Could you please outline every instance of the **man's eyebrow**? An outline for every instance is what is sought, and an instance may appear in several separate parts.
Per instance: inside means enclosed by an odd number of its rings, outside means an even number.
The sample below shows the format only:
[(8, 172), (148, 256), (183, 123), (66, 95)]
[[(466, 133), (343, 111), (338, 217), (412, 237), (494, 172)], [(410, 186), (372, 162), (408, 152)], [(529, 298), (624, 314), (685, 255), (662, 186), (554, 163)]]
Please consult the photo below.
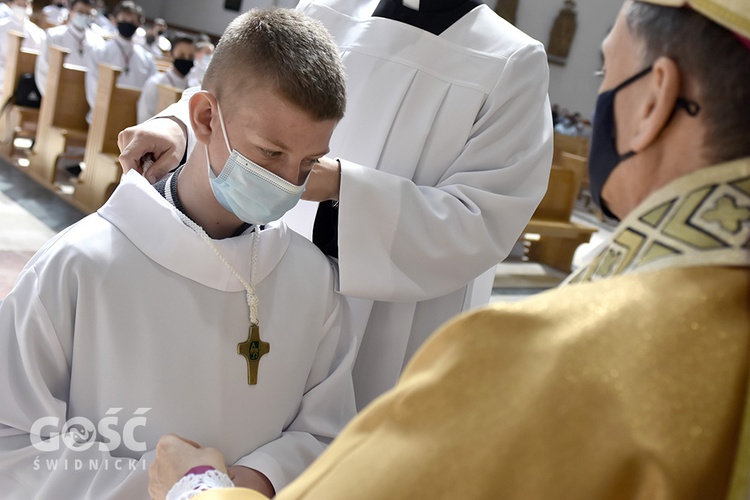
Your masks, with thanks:
[(331, 149), (327, 148), (323, 152), (311, 155), (308, 155), (308, 157), (315, 157), (317, 158), (322, 157), (329, 153)]
[[(288, 151), (291, 149), (281, 141), (269, 139), (264, 137), (260, 137), (261, 139), (274, 147), (284, 151)], [(325, 150), (319, 153), (308, 155), (305, 157), (316, 157), (316, 158), (324, 156), (330, 152), (330, 148), (326, 148)]]

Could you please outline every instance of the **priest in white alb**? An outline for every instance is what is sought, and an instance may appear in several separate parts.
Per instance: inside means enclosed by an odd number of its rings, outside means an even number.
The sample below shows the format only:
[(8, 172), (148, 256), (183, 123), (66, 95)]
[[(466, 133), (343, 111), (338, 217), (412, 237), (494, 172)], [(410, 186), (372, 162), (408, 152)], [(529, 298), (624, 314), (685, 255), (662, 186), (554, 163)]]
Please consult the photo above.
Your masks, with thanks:
[[(358, 408), (394, 386), (403, 367), (430, 334), (453, 315), (488, 302), (496, 264), (506, 258), (545, 193), (552, 157), (552, 120), (547, 92), (548, 70), (544, 46), (510, 24), (479, 0), (302, 0), (297, 8), (324, 24), (338, 44), (347, 73), (348, 110), (331, 140), (331, 152), (313, 172), (304, 199), (325, 203), (301, 203), (285, 217), (291, 228), (309, 237), (328, 255), (339, 258), (339, 292), (346, 296), (353, 310), (353, 331), (362, 339), (354, 372)], [(121, 163), (125, 169), (136, 167), (145, 152), (183, 154), (185, 143), (182, 129), (167, 118), (148, 122), (121, 134)], [(177, 131), (179, 146), (154, 146), (170, 130)], [(166, 111), (186, 123), (184, 103)], [(157, 165), (146, 175), (152, 181), (165, 171)]]

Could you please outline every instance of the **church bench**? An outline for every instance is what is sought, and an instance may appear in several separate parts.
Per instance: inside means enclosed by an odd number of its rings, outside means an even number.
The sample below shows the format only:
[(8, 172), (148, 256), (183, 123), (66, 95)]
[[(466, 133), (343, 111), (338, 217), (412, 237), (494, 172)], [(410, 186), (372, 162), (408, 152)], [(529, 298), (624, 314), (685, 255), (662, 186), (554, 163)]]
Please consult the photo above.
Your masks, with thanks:
[[(529, 239), (526, 254), (528, 261), (541, 263), (568, 273), (572, 271), (572, 263), (575, 252), (580, 245), (589, 242), (592, 234), (596, 232), (595, 228), (572, 222), (565, 222), (537, 219), (532, 218), (525, 230), (525, 237)], [(538, 240), (534, 241), (529, 235), (538, 235)]]
[(163, 58), (155, 57), (155, 64), (158, 72), (164, 72), (169, 71), (172, 67), (173, 62), (171, 58)]
[(161, 83), (157, 85), (157, 99), (156, 114), (167, 108), (170, 105), (179, 101), (182, 95), (183, 91), (175, 87)]
[(600, 208), (594, 204), (590, 190), (590, 185), (588, 169), (588, 159), (587, 157), (563, 151), (558, 158), (558, 163), (579, 171), (581, 180), (577, 196), (582, 203), (584, 208), (597, 217), (599, 221), (604, 222), (605, 218)]
[(88, 129), (86, 117), (89, 108), (85, 94), (85, 68), (64, 64), (64, 60), (69, 51), (65, 48), (52, 45), (49, 51), (49, 68), (44, 97), (41, 106), (36, 140), (30, 160), (30, 173), (39, 182), (48, 186), (54, 185), (58, 160), (69, 146), (85, 147)]
[(592, 199), (589, 188), (588, 165), (588, 158), (590, 143), (589, 137), (583, 136), (571, 136), (563, 134), (555, 133), (553, 140), (554, 145), (553, 164), (559, 164), (563, 162), (570, 163), (570, 158), (576, 158), (583, 172), (581, 185), (578, 193), (578, 197), (582, 202), (585, 208), (596, 216), (600, 221), (604, 222), (604, 217), (600, 209), (596, 206), (591, 204)]
[[(1, 100), (3, 105), (15, 94), (20, 76), (27, 73), (34, 74), (36, 58), (39, 51), (23, 48), (22, 44), (25, 37), (22, 33), (11, 31), (8, 37), (8, 51), (6, 58), (5, 76), (2, 89)], [(19, 137), (34, 139), (36, 134), (36, 130), (39, 113), (38, 109), (13, 104), (5, 113), (10, 113), (10, 120), (4, 115), (0, 121), (0, 137), (9, 138), (9, 143), (0, 145), (0, 153), (10, 160), (15, 152), (14, 147), (14, 140)]]
[(575, 155), (587, 158), (589, 151), (589, 138), (586, 136), (572, 136), (558, 133), (554, 133), (553, 138), (553, 164), (559, 164), (562, 158), (562, 154), (566, 152)]
[(589, 242), (592, 234), (598, 229), (574, 222), (570, 220), (579, 191), (583, 173), (575, 162), (565, 161), (552, 166), (547, 192), (524, 231), (522, 239), (526, 248), (525, 257), (528, 261), (542, 263), (566, 272), (570, 272), (575, 251), (581, 244)]
[(119, 151), (117, 144), (117, 136), (121, 130), (136, 124), (136, 106), (140, 93), (139, 89), (118, 86), (116, 82), (120, 69), (101, 63), (99, 67), (99, 76), (95, 103), (84, 154), (85, 168), (80, 175), (73, 194), (73, 203), (86, 212), (93, 212), (103, 205), (119, 183), (122, 172), (118, 159)]

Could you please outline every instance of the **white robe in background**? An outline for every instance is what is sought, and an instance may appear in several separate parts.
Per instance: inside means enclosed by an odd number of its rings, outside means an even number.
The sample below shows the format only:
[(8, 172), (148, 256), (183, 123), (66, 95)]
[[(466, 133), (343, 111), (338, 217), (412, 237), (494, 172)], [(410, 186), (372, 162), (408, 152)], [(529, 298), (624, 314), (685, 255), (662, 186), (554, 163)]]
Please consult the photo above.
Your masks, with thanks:
[(138, 123), (142, 123), (156, 114), (158, 102), (158, 84), (164, 84), (181, 90), (185, 90), (187, 86), (187, 79), (172, 67), (168, 71), (162, 72), (158, 72), (150, 77), (144, 85), (139, 98), (137, 106), (137, 119)]
[(46, 32), (47, 36), (40, 53), (36, 58), (35, 71), (35, 80), (41, 94), (44, 95), (49, 67), (49, 48), (51, 44), (67, 48), (70, 52), (65, 58), (65, 63), (85, 68), (89, 66), (93, 51), (104, 43), (103, 38), (89, 29), (82, 32), (73, 26), (67, 24), (50, 28)]
[(22, 43), (22, 48), (36, 50), (38, 51), (42, 49), (46, 35), (42, 29), (27, 18), (25, 18), (21, 21), (14, 15), (0, 18), (0, 87), (1, 89), (4, 81), (7, 56), (9, 35), (11, 31), (23, 33), (25, 37)]
[[(355, 413), (351, 371), (356, 349), (353, 336), (340, 329), (346, 305), (333, 291), (334, 272), (330, 263), (312, 244), (281, 224), (261, 230), (254, 286), (259, 299), (260, 338), (270, 343), (270, 352), (260, 359), (257, 385), (248, 385), (246, 361), (237, 354), (237, 344), (247, 340), (249, 323), (245, 289), (196, 232), (184, 225), (173, 208), (139, 175), (130, 172), (102, 209), (54, 237), (28, 264), (0, 309), (0, 496), (5, 499), (147, 499), (147, 465), (154, 451), (137, 452), (125, 445), (126, 423), (146, 408), (145, 422), (133, 435), (151, 451), (162, 434), (172, 432), (220, 450), (228, 462), (255, 468), (268, 476), (277, 491), (304, 470)], [(85, 417), (96, 425), (114, 413), (120, 421), (112, 426), (124, 440), (110, 455), (95, 445), (86, 451), (41, 452), (29, 443), (31, 426), (42, 417), (58, 417), (59, 425), (44, 428), (46, 436), (74, 417)], [(248, 233), (213, 243), (247, 281), (251, 275), (251, 250), (256, 233)], [(83, 466), (75, 471), (76, 459)]]
[[(153, 56), (141, 46), (119, 36), (108, 41), (94, 51), (89, 63), (85, 80), (87, 101), (92, 110), (95, 103), (99, 72), (99, 63), (105, 63), (123, 70), (117, 78), (117, 85), (135, 88), (141, 90), (146, 81), (157, 71)], [(130, 68), (128, 72), (123, 71), (126, 66)], [(130, 55), (127, 61), (125, 54)]]
[(13, 16), (13, 11), (7, 3), (3, 2), (1, 3), (0, 4), (0, 19)]
[[(510, 25), (486, 5), (478, 6), (438, 36), (390, 19), (370, 17), (379, 1), (326, 0), (301, 3), (298, 8), (325, 25), (340, 48), (347, 75), (347, 109), (330, 142), (330, 155), (341, 160), (339, 243), (340, 292), (348, 297), (361, 345), (354, 372), (358, 408), (394, 386), (403, 367), (416, 350), (437, 327), (460, 312), (488, 302), (495, 267), (512, 249), (546, 190), (552, 155), (552, 118), (548, 96), (548, 68), (544, 46)], [(302, 202), (284, 218), (292, 228), (309, 237), (317, 204)], [(174, 115), (189, 124), (186, 102), (192, 92), (185, 91), (182, 103), (162, 115)], [(189, 146), (195, 142), (191, 132)]]

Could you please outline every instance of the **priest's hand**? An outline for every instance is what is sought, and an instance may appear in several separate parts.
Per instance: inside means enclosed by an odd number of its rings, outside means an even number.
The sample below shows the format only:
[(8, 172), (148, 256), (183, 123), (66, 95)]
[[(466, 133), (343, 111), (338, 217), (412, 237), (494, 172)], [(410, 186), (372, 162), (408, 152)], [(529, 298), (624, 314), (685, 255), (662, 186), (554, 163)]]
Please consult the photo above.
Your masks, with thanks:
[(227, 473), (236, 487), (245, 487), (259, 492), (269, 498), (272, 498), (275, 494), (275, 489), (267, 477), (258, 471), (247, 467), (234, 465), (227, 468)]
[(191, 441), (183, 439), (173, 434), (168, 434), (161, 437), (156, 447), (156, 458), (149, 468), (149, 483), (148, 490), (152, 499), (163, 500), (171, 488), (192, 468), (205, 465), (211, 466), (222, 472), (227, 472), (221, 452), (211, 448), (202, 448), (197, 444)]
[(132, 127), (126, 128), (118, 134), (118, 146), (121, 152), (119, 160), (124, 172), (134, 169), (145, 176), (153, 184), (163, 177), (170, 171), (179, 165), (184, 155), (187, 143), (187, 131), (184, 124), (175, 118), (171, 117), (158, 117)]
[(322, 157), (315, 165), (308, 178), (305, 191), (302, 196), (303, 200), (316, 201), (338, 200), (340, 187), (341, 166), (338, 160), (333, 159), (326, 157)]

